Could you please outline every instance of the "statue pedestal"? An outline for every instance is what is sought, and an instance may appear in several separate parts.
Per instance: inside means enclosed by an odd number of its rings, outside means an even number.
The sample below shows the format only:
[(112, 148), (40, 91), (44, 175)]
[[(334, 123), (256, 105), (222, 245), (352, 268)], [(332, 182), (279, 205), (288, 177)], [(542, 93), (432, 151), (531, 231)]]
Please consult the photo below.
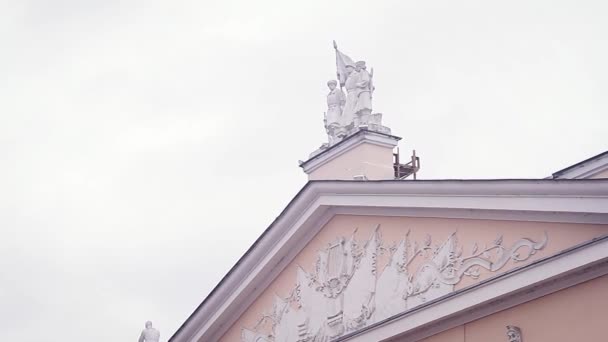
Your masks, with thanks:
[(309, 180), (342, 180), (365, 179), (371, 180), (394, 179), (393, 154), (393, 149), (401, 138), (377, 131), (368, 129), (360, 129), (335, 144), (330, 146), (324, 144), (321, 148), (311, 154), (308, 160), (299, 165), (309, 177)]
[(310, 159), (320, 154), (331, 147), (337, 144), (362, 130), (377, 132), (382, 134), (391, 135), (391, 128), (382, 125), (382, 113), (374, 113), (369, 115), (369, 119), (367, 123), (361, 124), (354, 128), (352, 122), (349, 126), (331, 130), (332, 133), (338, 132), (339, 134), (331, 137), (329, 142), (323, 144), (309, 155)]
[(375, 113), (370, 115), (370, 119), (368, 125), (368, 130), (390, 135), (392, 130), (388, 127), (382, 125), (382, 113)]

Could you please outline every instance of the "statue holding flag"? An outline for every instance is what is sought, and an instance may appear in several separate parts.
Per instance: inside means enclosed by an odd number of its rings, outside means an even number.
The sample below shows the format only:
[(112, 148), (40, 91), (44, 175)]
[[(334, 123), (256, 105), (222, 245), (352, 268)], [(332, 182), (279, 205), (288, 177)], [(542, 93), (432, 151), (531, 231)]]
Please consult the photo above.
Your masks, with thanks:
[(357, 74), (357, 81), (356, 85), (357, 89), (356, 91), (357, 97), (356, 105), (354, 110), (355, 114), (355, 127), (360, 127), (362, 126), (367, 127), (369, 123), (369, 118), (372, 111), (372, 106), (371, 102), (373, 89), (372, 82), (372, 74), (368, 73), (366, 69), (365, 61), (358, 61), (355, 65), (355, 70)]
[(348, 131), (355, 130), (361, 127), (367, 127), (372, 109), (371, 98), (372, 100), (372, 93), (374, 89), (372, 83), (373, 73), (368, 72), (364, 61), (359, 61), (355, 63), (350, 57), (338, 50), (337, 43), (333, 41), (336, 54), (336, 58), (337, 76), (341, 87), (345, 87), (347, 91), (347, 96), (346, 101), (342, 115), (342, 124)]
[(344, 85), (343, 85), (346, 89), (347, 94), (346, 96), (346, 100), (342, 116), (342, 124), (348, 132), (355, 128), (354, 121), (355, 123), (355, 115), (358, 96), (358, 87), (357, 89), (358, 76), (355, 70), (355, 66), (349, 64), (345, 66), (346, 79)]
[[(390, 128), (382, 125), (382, 113), (372, 113), (372, 97), (374, 89), (373, 82), (373, 67), (368, 73), (365, 61), (354, 62), (351, 58), (339, 50), (335, 41), (333, 43), (336, 55), (337, 81), (331, 80), (327, 83), (330, 91), (327, 96), (327, 102), (328, 108), (325, 114), (325, 126), (329, 139), (328, 143), (324, 144), (316, 151), (310, 155), (314, 155), (341, 141), (361, 129), (390, 134)], [(346, 96), (343, 92), (342, 88), (346, 88)]]

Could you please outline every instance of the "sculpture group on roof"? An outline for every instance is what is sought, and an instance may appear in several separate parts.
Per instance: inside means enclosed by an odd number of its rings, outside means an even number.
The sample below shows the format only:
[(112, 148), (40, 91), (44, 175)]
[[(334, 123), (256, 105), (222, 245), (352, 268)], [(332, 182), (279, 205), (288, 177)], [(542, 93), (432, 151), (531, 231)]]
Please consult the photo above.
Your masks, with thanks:
[[(366, 62), (362, 60), (356, 62), (338, 49), (336, 42), (334, 40), (334, 47), (336, 55), (337, 80), (331, 80), (326, 83), (330, 90), (327, 96), (327, 102), (328, 108), (325, 114), (325, 126), (329, 141), (326, 147), (334, 144), (360, 129), (366, 129), (390, 134), (390, 129), (381, 125), (381, 114), (372, 114), (372, 98), (374, 89), (373, 80), (373, 68), (368, 72)], [(342, 91), (346, 88), (346, 94)]]

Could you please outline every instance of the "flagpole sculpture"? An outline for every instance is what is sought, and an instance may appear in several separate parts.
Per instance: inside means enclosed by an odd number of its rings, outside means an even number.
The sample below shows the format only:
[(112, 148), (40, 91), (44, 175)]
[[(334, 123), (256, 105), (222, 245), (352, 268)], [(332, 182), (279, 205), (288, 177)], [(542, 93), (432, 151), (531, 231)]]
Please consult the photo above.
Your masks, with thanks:
[[(382, 125), (382, 113), (372, 113), (372, 96), (375, 88), (373, 84), (373, 68), (368, 73), (366, 62), (362, 60), (356, 62), (347, 55), (339, 50), (337, 43), (332, 41), (336, 56), (336, 74), (337, 80), (329, 80), (327, 84), (330, 90), (327, 96), (328, 109), (324, 116), (325, 126), (328, 137), (328, 143), (322, 145), (320, 149), (312, 153), (311, 156), (317, 154), (362, 129), (390, 134), (390, 128)], [(346, 88), (346, 95), (343, 93)]]

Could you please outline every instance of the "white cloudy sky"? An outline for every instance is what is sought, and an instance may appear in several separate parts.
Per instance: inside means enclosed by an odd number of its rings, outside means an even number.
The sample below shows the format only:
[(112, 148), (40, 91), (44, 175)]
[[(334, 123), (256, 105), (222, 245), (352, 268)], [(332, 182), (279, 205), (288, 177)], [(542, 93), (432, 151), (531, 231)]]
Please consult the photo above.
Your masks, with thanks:
[(327, 80), (335, 74), (332, 38), (353, 58), (366, 60), (375, 70), (375, 110), (383, 113), (394, 133), (403, 137), (402, 150), (416, 149), (422, 160), (422, 178), (542, 178), (559, 169), (608, 149), (608, 1), (453, 1), (234, 1), (4, 0), (0, 2), (0, 292), (0, 341), (135, 341), (146, 319), (153, 320), (165, 339), (171, 335), (307, 180), (296, 164), (324, 141), (322, 122)]

